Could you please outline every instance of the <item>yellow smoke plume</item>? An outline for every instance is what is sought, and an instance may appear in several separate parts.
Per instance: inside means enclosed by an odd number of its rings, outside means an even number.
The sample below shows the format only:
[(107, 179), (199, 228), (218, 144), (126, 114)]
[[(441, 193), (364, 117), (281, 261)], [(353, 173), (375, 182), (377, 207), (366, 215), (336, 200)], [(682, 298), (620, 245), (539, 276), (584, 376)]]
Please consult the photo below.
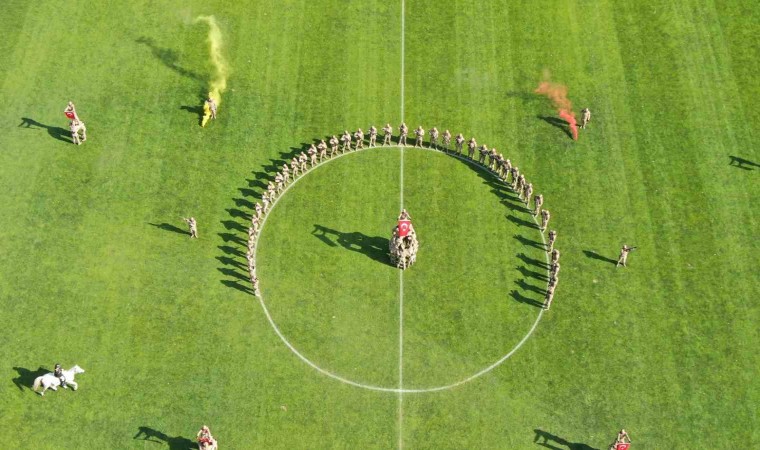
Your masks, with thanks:
[(221, 104), (221, 94), (226, 91), (229, 72), (229, 66), (222, 53), (223, 40), (221, 31), (214, 16), (199, 16), (194, 19), (194, 23), (205, 22), (209, 28), (207, 39), (209, 47), (209, 54), (211, 63), (214, 68), (214, 72), (209, 85), (209, 91), (211, 98), (215, 100), (217, 107)]

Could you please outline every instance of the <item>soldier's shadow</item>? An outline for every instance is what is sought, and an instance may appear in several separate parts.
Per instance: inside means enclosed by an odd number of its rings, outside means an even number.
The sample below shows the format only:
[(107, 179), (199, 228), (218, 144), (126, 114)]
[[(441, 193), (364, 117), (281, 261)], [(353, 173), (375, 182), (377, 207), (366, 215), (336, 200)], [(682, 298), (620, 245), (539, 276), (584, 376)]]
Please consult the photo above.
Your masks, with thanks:
[(56, 127), (43, 124), (34, 120), (30, 118), (22, 117), (22, 123), (17, 126), (20, 127), (34, 129), (38, 128), (46, 130), (50, 136), (56, 139), (65, 142), (70, 143), (73, 141), (70, 139), (71, 135), (71, 131), (60, 127)]
[(377, 236), (372, 237), (360, 232), (343, 232), (326, 227), (321, 225), (315, 224), (312, 234), (326, 244), (332, 247), (340, 246), (348, 250), (363, 254), (375, 261), (385, 264), (392, 265), (388, 255), (389, 239)]

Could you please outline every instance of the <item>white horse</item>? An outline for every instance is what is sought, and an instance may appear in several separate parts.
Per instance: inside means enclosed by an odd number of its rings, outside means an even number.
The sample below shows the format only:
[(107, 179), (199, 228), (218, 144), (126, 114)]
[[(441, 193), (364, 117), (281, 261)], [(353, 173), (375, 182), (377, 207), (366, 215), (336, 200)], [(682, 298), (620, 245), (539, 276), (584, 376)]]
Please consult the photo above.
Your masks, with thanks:
[[(33, 389), (36, 393), (41, 385), (43, 389), (40, 395), (44, 395), (45, 391), (49, 388), (55, 391), (61, 384), (61, 380), (52, 373), (47, 373), (47, 374), (37, 377), (34, 382)], [(72, 390), (77, 390), (78, 385), (74, 380), (75, 374), (86, 372), (82, 368), (75, 364), (71, 369), (62, 371), (67, 384), (72, 386)]]

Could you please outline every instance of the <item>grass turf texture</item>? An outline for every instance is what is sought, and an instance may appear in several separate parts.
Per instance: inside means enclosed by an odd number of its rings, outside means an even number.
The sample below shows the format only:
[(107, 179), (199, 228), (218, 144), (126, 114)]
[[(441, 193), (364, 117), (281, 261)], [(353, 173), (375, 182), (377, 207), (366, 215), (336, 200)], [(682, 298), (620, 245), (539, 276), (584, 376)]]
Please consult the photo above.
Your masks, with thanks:
[[(620, 426), (627, 427), (638, 447), (751, 448), (758, 445), (757, 270), (757, 171), (728, 166), (730, 154), (758, 163), (758, 6), (753, 2), (599, 2), (590, 7), (584, 3), (406, 2), (405, 118), (413, 129), (419, 123), (473, 135), (511, 157), (547, 199), (562, 250), (563, 278), (553, 306), (527, 344), (504, 365), (473, 383), (439, 394), (403, 395), (401, 428), (398, 396), (348, 387), (320, 375), (295, 358), (276, 337), (241, 277), (245, 216), (261, 186), (257, 175), (316, 136), (390, 120), (396, 127), (400, 118), (401, 4), (310, 2), (107, 2), (69, 1), (65, 10), (82, 12), (73, 22), (55, 2), (10, 2), (0, 19), (7, 36), (0, 45), (0, 93), (4, 102), (0, 140), (0, 296), (5, 324), (0, 331), (0, 358), (6, 383), (0, 383), (0, 420), (6, 428), (5, 446), (18, 448), (181, 448), (203, 422), (209, 424), (225, 448), (390, 448), (402, 442), (406, 448), (532, 448), (536, 427), (572, 442), (603, 449)], [(201, 131), (196, 111), (209, 73), (202, 26), (186, 25), (185, 18), (214, 13), (221, 25), (232, 73), (218, 121)], [(539, 117), (554, 115), (545, 102), (530, 95), (544, 67), (568, 87), (577, 107), (590, 106), (595, 119), (577, 143)], [(58, 362), (85, 367), (78, 393), (57, 392), (38, 399), (26, 387), (32, 370)], [(80, 148), (67, 143), (62, 107), (71, 98), (88, 127), (90, 140)], [(350, 230), (387, 238), (388, 218), (354, 207)], [(325, 340), (318, 354), (343, 358), (379, 351), (356, 339)], [(199, 219), (201, 239), (195, 242), (170, 228), (190, 213)], [(623, 242), (640, 246), (626, 270), (615, 270), (611, 262)], [(274, 216), (265, 233), (313, 227)], [(429, 204), (412, 212), (415, 219), (450, 216)], [(398, 355), (382, 355), (375, 360), (379, 373), (394, 382), (386, 368)], [(462, 168), (442, 162), (444, 172), (429, 184), (442, 184)], [(142, 427), (156, 431), (158, 444), (132, 438)], [(413, 339), (405, 345), (406, 364), (419, 362)], [(321, 252), (331, 249), (312, 235), (297, 235)], [(339, 169), (324, 167), (324, 182), (340, 183)], [(358, 184), (358, 198), (372, 197), (377, 184)], [(458, 349), (433, 348), (428, 354), (453, 359)], [(478, 181), (461, 185), (492, 201)], [(405, 201), (414, 200), (413, 178), (405, 178)], [(426, 331), (410, 319), (405, 337)], [(390, 303), (374, 311), (379, 320), (392, 314)], [(308, 192), (326, 205), (331, 191)], [(43, 126), (17, 127), (23, 116)], [(340, 257), (372, 262), (347, 250)], [(379, 346), (399, 337), (380, 335)], [(336, 286), (350, 286), (351, 280), (338, 278)]]

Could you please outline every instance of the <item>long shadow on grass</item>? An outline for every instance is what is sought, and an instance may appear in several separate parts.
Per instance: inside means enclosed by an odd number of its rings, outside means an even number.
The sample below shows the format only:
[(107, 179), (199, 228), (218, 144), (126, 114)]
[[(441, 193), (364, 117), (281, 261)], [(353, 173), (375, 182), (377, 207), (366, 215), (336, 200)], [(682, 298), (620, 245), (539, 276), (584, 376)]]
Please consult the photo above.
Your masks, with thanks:
[(516, 290), (512, 290), (509, 295), (515, 300), (521, 303), (536, 307), (542, 308), (544, 303), (542, 301), (528, 297)]
[(24, 117), (21, 117), (22, 123), (17, 127), (22, 127), (32, 129), (45, 129), (52, 138), (68, 143), (72, 143), (70, 130), (65, 129), (60, 127), (56, 127), (43, 124), (32, 119)]
[(180, 234), (186, 235), (190, 235), (189, 231), (180, 228), (176, 226), (169, 223), (164, 222), (159, 224), (155, 223), (147, 223), (150, 225), (166, 231), (174, 232)]
[(162, 432), (146, 426), (140, 426), (137, 433), (133, 438), (136, 440), (142, 440), (159, 443), (165, 443), (168, 445), (170, 450), (195, 450), (198, 448), (196, 443), (192, 440), (181, 436), (169, 436)]
[(613, 264), (617, 264), (617, 260), (612, 259), (599, 254), (593, 251), (589, 250), (583, 250), (583, 253), (589, 258)]
[(521, 272), (523, 276), (527, 278), (532, 278), (544, 282), (548, 282), (549, 280), (547, 276), (538, 272), (532, 271), (524, 266), (521, 266), (516, 269)]
[(326, 244), (332, 247), (342, 246), (345, 249), (363, 254), (376, 261), (389, 265), (391, 264), (388, 254), (389, 239), (381, 237), (371, 237), (365, 234), (358, 232), (342, 232), (321, 225), (315, 224), (312, 234)]
[(523, 253), (519, 253), (517, 256), (518, 258), (527, 264), (528, 264), (544, 269), (548, 269), (549, 265), (544, 261), (542, 261), (535, 259), (529, 257)]
[[(534, 443), (543, 447), (555, 450), (599, 450), (584, 443), (572, 443), (560, 437), (539, 429), (535, 429), (535, 434)], [(552, 442), (564, 447), (558, 447), (549, 443)], [(538, 442), (542, 440), (544, 442)]]
[(172, 49), (158, 46), (152, 38), (142, 36), (135, 40), (136, 43), (144, 45), (150, 49), (153, 56), (160, 60), (165, 66), (183, 76), (200, 82), (205, 84), (205, 79), (200, 74), (184, 68), (179, 63), (179, 53)]
[(18, 373), (18, 377), (13, 379), (14, 384), (18, 387), (18, 389), (23, 391), (24, 387), (32, 389), (33, 387), (34, 380), (38, 377), (46, 374), (52, 372), (52, 371), (45, 368), (41, 367), (33, 371), (25, 368), (19, 367), (12, 368)]
[[(729, 165), (734, 167), (750, 171), (755, 169), (752, 167), (760, 167), (760, 164), (754, 162), (737, 156), (729, 155), (730, 159)], [(748, 165), (750, 167), (744, 167)]]
[(520, 235), (515, 235), (514, 238), (519, 241), (519, 242), (525, 246), (528, 246), (543, 250), (546, 250), (546, 246), (541, 242), (532, 240)]
[(556, 117), (546, 116), (542, 116), (538, 115), (537, 118), (542, 120), (553, 126), (558, 128), (562, 130), (566, 135), (572, 139), (572, 134), (569, 128), (569, 123), (562, 119)]

